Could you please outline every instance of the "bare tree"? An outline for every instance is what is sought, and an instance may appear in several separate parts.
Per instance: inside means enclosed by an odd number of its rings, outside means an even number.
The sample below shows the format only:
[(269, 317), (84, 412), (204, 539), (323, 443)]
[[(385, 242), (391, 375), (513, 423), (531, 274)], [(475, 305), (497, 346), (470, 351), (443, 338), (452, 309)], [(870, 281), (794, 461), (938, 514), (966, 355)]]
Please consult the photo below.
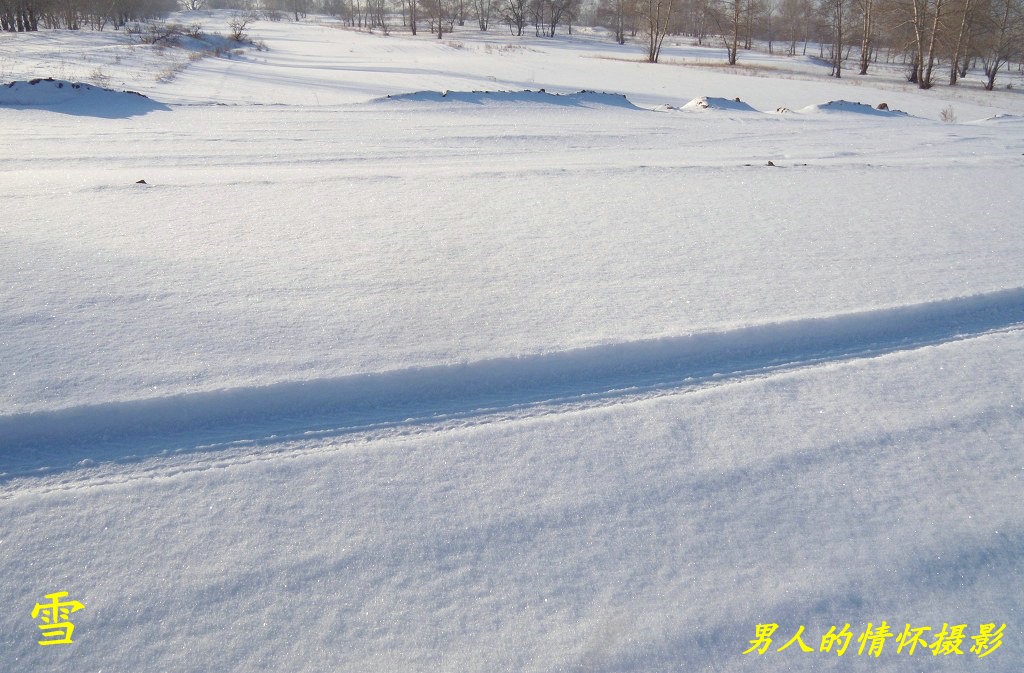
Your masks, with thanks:
[(648, 38), (648, 47), (647, 60), (651, 63), (657, 63), (659, 58), (662, 46), (670, 24), (673, 6), (673, 0), (642, 0), (639, 4), (643, 25)]
[(379, 28), (384, 35), (390, 35), (390, 25), (391, 13), (389, 4), (389, 0), (367, 0), (367, 8), (371, 23), (371, 29), (374, 27)]
[[(718, 27), (718, 32), (722, 37), (722, 41), (725, 45), (726, 59), (730, 66), (735, 66), (739, 56), (739, 32), (742, 25), (741, 19), (743, 15), (743, 0), (722, 0), (722, 10), (714, 14), (715, 22)], [(722, 27), (723, 22), (722, 15), (726, 16), (731, 22), (732, 29), (728, 34)]]
[(528, 0), (504, 0), (502, 7), (502, 18), (508, 25), (511, 33), (518, 36), (522, 36), (528, 19)]
[(765, 33), (768, 43), (769, 54), (774, 54), (775, 30), (775, 20), (778, 10), (778, 0), (765, 0), (762, 5), (762, 14), (764, 21)]
[(612, 29), (615, 34), (615, 39), (618, 44), (624, 44), (626, 39), (626, 29), (631, 16), (636, 14), (636, 0), (601, 0), (597, 7), (597, 18), (604, 26)]
[(809, 0), (781, 0), (779, 20), (782, 26), (782, 33), (789, 43), (788, 55), (796, 55), (797, 43), (805, 38), (810, 12)]
[(454, 17), (454, 9), (450, 0), (423, 0), (422, 6), (428, 14), (429, 26), (431, 32), (436, 33), (437, 39), (442, 39), (445, 32), (452, 32), (454, 29), (455, 18)]
[(869, 67), (871, 52), (873, 46), (872, 39), (874, 28), (874, 18), (873, 14), (874, 6), (874, 0), (859, 0), (859, 4), (862, 16), (861, 27), (860, 66), (859, 74), (866, 75)]
[[(237, 42), (245, 42), (249, 41), (245, 32), (248, 26), (252, 24), (257, 18), (255, 14), (248, 13), (241, 15), (237, 15), (231, 18), (227, 24), (230, 32), (228, 37)], [(201, 27), (197, 26), (190, 32), (194, 38)]]
[(841, 78), (842, 72), (842, 65), (844, 58), (843, 48), (847, 36), (845, 32), (846, 22), (846, 16), (849, 6), (849, 0), (822, 0), (822, 8), (829, 26), (831, 35), (830, 60), (832, 67), (832, 77)]
[(1008, 64), (1013, 55), (1021, 53), (1022, 29), (1022, 9), (1016, 0), (993, 0), (992, 4), (984, 17), (986, 30), (986, 38), (982, 53), (982, 62), (986, 78), (984, 88), (989, 91), (994, 89), (996, 77), (1002, 65)]
[(489, 27), (491, 17), (495, 10), (496, 0), (474, 0), (474, 4), (475, 12), (479, 28), (482, 32), (486, 32)]
[(951, 86), (957, 84), (959, 63), (961, 55), (967, 50), (967, 44), (970, 28), (972, 12), (972, 0), (963, 0), (960, 24), (959, 28), (950, 59), (950, 72), (949, 83)]

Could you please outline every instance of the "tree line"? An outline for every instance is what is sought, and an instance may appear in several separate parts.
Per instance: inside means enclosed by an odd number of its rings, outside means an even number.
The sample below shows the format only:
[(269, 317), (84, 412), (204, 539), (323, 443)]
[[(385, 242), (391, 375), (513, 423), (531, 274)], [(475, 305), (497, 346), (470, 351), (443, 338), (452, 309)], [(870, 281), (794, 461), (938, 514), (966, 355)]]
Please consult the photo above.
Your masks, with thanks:
[(165, 16), (170, 12), (180, 8), (176, 0), (0, 0), (0, 30), (17, 32), (59, 28), (76, 30), (83, 28), (102, 30), (107, 27), (118, 29), (132, 22), (141, 22)]
[[(841, 79), (849, 63), (862, 75), (878, 62), (905, 65), (907, 80), (927, 90), (941, 79), (954, 86), (973, 67), (985, 72), (985, 89), (993, 90), (999, 73), (1024, 60), (1024, 0), (592, 0), (588, 5), (582, 0), (183, 0), (185, 9), (218, 8), (260, 10), (265, 18), (299, 20), (311, 11), (331, 14), (352, 26), (389, 32), (398, 25), (414, 34), (424, 32), (441, 37), (468, 23), (484, 32), (497, 28), (515, 35), (554, 36), (560, 27), (571, 33), (574, 23), (608, 28), (621, 45), (632, 38), (645, 44), (647, 60), (657, 63), (666, 35), (693, 37), (698, 44), (724, 47), (728, 65), (740, 63), (742, 52), (764, 44), (769, 52), (810, 55), (831, 65), (832, 75)], [(47, 28), (104, 30), (160, 17), (180, 7), (175, 0), (0, 0), (0, 30), (31, 31)]]
[(618, 42), (625, 43), (627, 36), (647, 36), (648, 60), (657, 61), (665, 34), (689, 35), (702, 45), (717, 45), (725, 48), (727, 64), (738, 64), (742, 51), (752, 49), (755, 43), (764, 44), (770, 53), (810, 55), (830, 63), (833, 77), (842, 78), (846, 64), (852, 62), (858, 73), (867, 75), (873, 64), (881, 62), (905, 64), (907, 80), (925, 89), (934, 85), (942, 73), (952, 86), (971, 69), (979, 66), (985, 74), (985, 89), (993, 90), (998, 72), (1016, 62), (1019, 69), (1024, 55), (1024, 0), (599, 0), (595, 21), (613, 31)]

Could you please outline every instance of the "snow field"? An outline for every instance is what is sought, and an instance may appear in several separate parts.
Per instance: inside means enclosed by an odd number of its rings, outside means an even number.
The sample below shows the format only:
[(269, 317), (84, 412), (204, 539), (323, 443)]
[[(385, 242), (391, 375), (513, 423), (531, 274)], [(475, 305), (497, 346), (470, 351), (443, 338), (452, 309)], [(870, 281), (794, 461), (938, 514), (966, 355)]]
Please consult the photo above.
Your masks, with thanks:
[[(444, 41), (358, 34), (318, 18), (315, 23), (258, 23), (251, 30), (270, 50), (193, 61), (164, 79), (150, 52), (111, 34), (0, 35), (0, 70), (16, 81), (48, 76), (81, 81), (105, 58), (109, 88), (139, 90), (154, 107), (125, 116), (120, 94), (97, 91), (71, 101), (0, 102), (0, 606), (0, 671), (128, 670), (205, 671), (977, 671), (1018, 672), (1023, 659), (1021, 447), (1024, 443), (1024, 230), (1020, 225), (1024, 130), (1020, 93), (908, 89), (891, 69), (835, 83), (810, 61), (754, 54), (740, 76), (704, 64), (716, 51), (669, 44), (660, 67), (635, 62), (637, 47), (608, 44), (598, 32), (546, 41), (461, 32)], [(808, 643), (848, 621), (854, 633), (881, 621), (921, 625), (1007, 623), (1003, 647), (991, 656), (897, 656), (892, 641), (880, 659), (793, 652), (741, 655), (759, 623), (778, 622), (783, 640), (804, 624)], [(72, 647), (38, 647), (32, 604), (60, 589), (82, 602)], [(962, 124), (936, 121), (951, 104)], [(880, 101), (907, 116), (877, 114)], [(227, 14), (202, 14), (211, 28)]]
[(200, 461), (194, 471), (135, 473), (119, 484), (72, 483), (45, 494), (26, 489), (3, 503), (0, 595), (6, 605), (29, 604), (56, 582), (88, 606), (79, 616), (76, 649), (40, 648), (31, 640), (31, 625), (16, 609), (0, 613), (2, 648), (15, 670), (60, 670), (72, 664), (106, 670), (152, 666), (176, 671), (235, 670), (669, 671), (914, 670), (934, 663), (930, 654), (897, 657), (891, 642), (881, 658), (771, 652), (762, 657), (740, 656), (757, 623), (779, 622), (781, 634), (806, 624), (808, 639), (849, 621), (856, 632), (866, 624), (1008, 623), (1002, 649), (980, 662), (972, 654), (941, 659), (943, 671), (1014, 671), (1023, 654), (1018, 621), (1021, 531), (1020, 464), (1024, 346), (1020, 331), (752, 380), (648, 401), (332, 449), (333, 440), (293, 442), (272, 460)]
[(8, 369), (0, 405), (3, 416), (150, 397), (530, 355), (973, 295), (1023, 286), (1016, 178), (1024, 148), (1019, 129), (983, 125), (955, 127), (920, 119), (815, 118), (811, 116), (670, 114), (617, 108), (504, 107), (398, 102), (341, 108), (187, 107), (118, 121), (63, 116), (59, 132), (33, 122), (35, 110), (9, 111), (9, 159), (0, 164), (8, 200), (2, 252), (10, 290), (0, 297), (5, 335), (3, 362), (33, 365)]

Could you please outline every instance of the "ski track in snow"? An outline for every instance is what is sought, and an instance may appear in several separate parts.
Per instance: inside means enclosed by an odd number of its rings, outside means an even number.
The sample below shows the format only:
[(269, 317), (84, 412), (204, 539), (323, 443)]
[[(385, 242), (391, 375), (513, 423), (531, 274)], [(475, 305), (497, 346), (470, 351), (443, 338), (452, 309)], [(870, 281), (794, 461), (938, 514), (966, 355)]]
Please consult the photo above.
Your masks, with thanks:
[(168, 464), (142, 468), (133, 478), (189, 471), (295, 451), (283, 442), (342, 437), (349, 442), (429, 432), (537, 416), (685, 392), (734, 380), (924, 347), (993, 333), (1024, 330), (1024, 287), (979, 295), (820, 318), (812, 318), (676, 337), (615, 344), (536, 355), (279, 384), (67, 408), (56, 411), (0, 416), (0, 435), (6, 439), (0, 455), (0, 481), (14, 484), (0, 499), (18, 494), (22, 479), (57, 476), (57, 486), (47, 483), (42, 489), (68, 488), (67, 471), (71, 483), (109, 481), (91, 468), (101, 462), (106, 470), (131, 471), (139, 461), (200, 453), (199, 465)]

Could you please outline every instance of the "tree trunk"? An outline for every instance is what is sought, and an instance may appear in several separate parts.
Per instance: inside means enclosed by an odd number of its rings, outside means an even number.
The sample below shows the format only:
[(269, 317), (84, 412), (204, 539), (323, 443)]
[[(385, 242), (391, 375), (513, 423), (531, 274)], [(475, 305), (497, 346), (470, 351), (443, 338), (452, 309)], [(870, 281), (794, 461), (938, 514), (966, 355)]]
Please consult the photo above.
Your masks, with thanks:
[(926, 65), (923, 76), (919, 84), (919, 88), (926, 89), (931, 88), (932, 84), (932, 76), (939, 23), (942, 9), (942, 0), (935, 0), (935, 6), (933, 22), (929, 43), (928, 53)]
[(873, 5), (873, 0), (863, 0), (863, 7), (862, 38), (861, 42), (860, 75), (866, 75), (868, 71), (870, 57), (871, 47), (872, 15)]
[(740, 20), (742, 7), (741, 0), (733, 0), (733, 37), (731, 47), (729, 50), (728, 61), (729, 66), (737, 64), (738, 54), (739, 37), (740, 27)]
[(924, 59), (924, 54), (923, 23), (926, 19), (924, 15), (925, 7), (922, 6), (926, 0), (911, 0), (913, 11), (913, 25), (915, 45), (913, 68), (912, 75), (908, 78), (909, 82), (919, 84), (921, 80), (921, 70)]
[(841, 77), (843, 37), (843, 8), (842, 4), (843, 0), (833, 0), (836, 14), (835, 17), (835, 40), (833, 58), (833, 74), (837, 79)]
[(961, 51), (968, 29), (971, 4), (971, 0), (965, 0), (962, 20), (951, 58), (950, 74), (949, 85), (957, 85), (959, 62)]

